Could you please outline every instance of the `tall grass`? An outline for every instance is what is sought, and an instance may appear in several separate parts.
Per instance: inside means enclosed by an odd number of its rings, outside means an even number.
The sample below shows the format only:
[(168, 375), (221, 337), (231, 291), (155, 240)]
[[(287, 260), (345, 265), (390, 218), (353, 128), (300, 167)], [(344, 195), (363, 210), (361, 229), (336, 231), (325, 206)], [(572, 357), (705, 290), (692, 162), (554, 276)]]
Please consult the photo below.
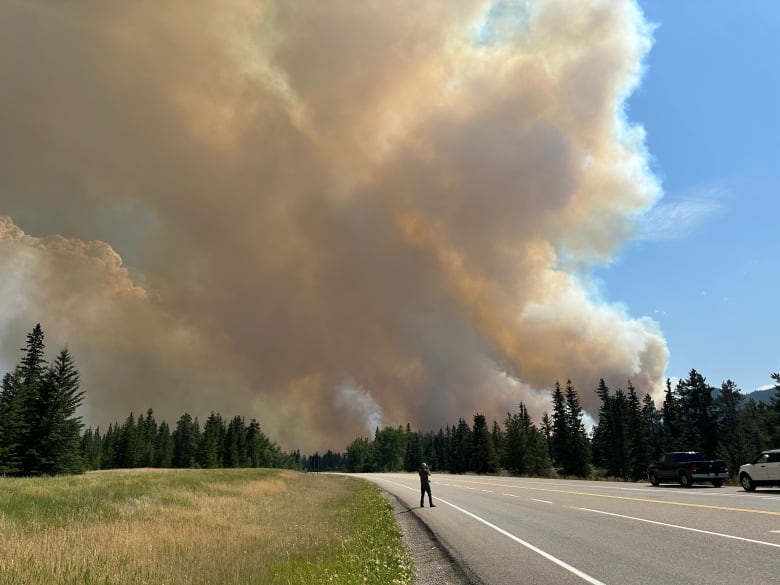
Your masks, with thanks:
[(280, 470), (145, 470), (93, 472), (80, 476), (21, 479), (0, 479), (0, 584), (104, 585), (337, 584), (406, 585), (412, 583), (412, 561), (403, 547), (390, 505), (373, 485), (349, 477), (305, 474)]

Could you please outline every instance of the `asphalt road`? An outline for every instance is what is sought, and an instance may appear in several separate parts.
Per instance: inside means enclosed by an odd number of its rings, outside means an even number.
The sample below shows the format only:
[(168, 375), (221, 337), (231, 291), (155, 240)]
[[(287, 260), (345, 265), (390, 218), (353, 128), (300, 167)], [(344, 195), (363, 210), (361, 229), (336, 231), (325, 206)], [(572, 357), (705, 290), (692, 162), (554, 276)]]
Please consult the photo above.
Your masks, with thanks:
[(650, 584), (700, 585), (729, 584), (780, 585), (780, 489), (763, 489), (750, 494), (735, 486), (718, 488), (702, 484), (686, 490), (674, 485), (653, 487), (648, 484), (444, 475), (433, 475), (431, 484), (436, 508), (419, 508), (419, 480), (416, 474), (360, 474), (396, 497), (423, 520), (453, 557), (486, 585), (579, 585), (583, 583), (614, 585)]

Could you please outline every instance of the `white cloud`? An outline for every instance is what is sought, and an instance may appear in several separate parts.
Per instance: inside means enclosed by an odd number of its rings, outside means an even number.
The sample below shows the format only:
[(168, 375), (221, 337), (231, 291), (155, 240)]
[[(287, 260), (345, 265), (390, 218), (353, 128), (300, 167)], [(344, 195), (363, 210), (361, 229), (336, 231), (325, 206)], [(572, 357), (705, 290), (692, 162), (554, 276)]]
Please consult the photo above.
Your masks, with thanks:
[(646, 241), (666, 241), (684, 239), (712, 218), (725, 210), (726, 206), (726, 193), (723, 189), (717, 188), (696, 188), (666, 202), (662, 202), (651, 209), (641, 217), (638, 223), (639, 230), (638, 239)]

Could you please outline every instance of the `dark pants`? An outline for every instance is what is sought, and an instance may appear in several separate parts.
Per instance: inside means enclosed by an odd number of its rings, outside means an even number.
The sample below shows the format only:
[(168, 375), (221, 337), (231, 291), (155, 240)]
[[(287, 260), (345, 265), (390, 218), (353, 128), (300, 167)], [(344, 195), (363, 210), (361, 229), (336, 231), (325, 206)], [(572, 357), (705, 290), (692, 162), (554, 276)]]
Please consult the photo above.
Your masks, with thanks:
[(424, 504), (424, 499), (427, 492), (429, 501), (429, 505), (433, 505), (432, 501), (431, 488), (429, 482), (421, 482), (421, 501), (420, 506), (422, 507)]

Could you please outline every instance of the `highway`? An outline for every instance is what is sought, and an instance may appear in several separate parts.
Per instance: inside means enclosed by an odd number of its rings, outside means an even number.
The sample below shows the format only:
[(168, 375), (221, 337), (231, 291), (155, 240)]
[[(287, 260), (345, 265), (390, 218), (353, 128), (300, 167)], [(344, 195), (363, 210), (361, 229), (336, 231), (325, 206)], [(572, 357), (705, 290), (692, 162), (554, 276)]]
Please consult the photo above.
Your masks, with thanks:
[(359, 474), (394, 496), (426, 523), (450, 554), (486, 585), (580, 585), (584, 583), (595, 585), (671, 584), (706, 585), (745, 583), (760, 585), (780, 585), (780, 489), (763, 489), (750, 494), (735, 486), (717, 488), (703, 484), (687, 489), (671, 485), (652, 488), (649, 484), (433, 474), (431, 485), (436, 508), (419, 508), (419, 480), (416, 474), (402, 473), (394, 474)]

